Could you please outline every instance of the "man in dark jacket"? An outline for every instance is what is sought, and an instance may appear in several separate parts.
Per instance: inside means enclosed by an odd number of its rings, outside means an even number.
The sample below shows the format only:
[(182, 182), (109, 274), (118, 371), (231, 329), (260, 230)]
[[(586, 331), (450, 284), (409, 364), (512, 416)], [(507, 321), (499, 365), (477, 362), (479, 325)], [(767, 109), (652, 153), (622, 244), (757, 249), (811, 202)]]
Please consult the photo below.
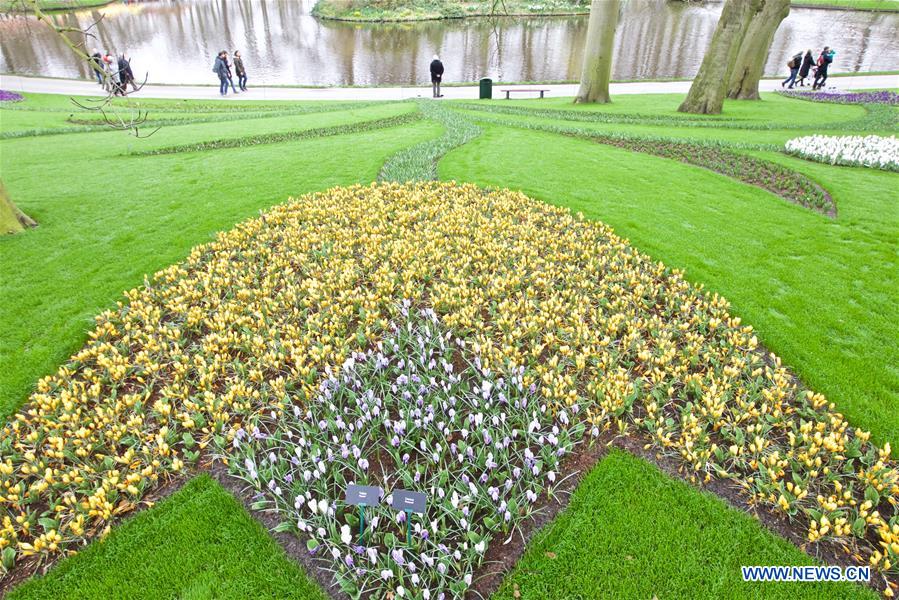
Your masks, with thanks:
[(133, 92), (138, 90), (130, 63), (130, 60), (123, 54), (118, 59), (118, 67), (120, 76), (122, 91), (126, 92), (128, 83), (132, 86)]
[(430, 65), (430, 71), (432, 84), (433, 96), (435, 99), (443, 96), (440, 92), (440, 87), (444, 71), (444, 67), (437, 54), (435, 54)]
[(223, 97), (227, 95), (228, 85), (228, 71), (227, 64), (224, 57), (227, 53), (223, 50), (218, 53), (212, 70), (217, 74), (220, 80), (220, 93)]
[(804, 87), (804, 81), (808, 76), (809, 72), (811, 68), (814, 63), (814, 61), (811, 49), (809, 49), (803, 58), (798, 75), (799, 75), (799, 85)]
[(89, 61), (89, 65), (92, 72), (97, 77), (98, 84), (103, 85), (103, 71), (102, 64), (103, 56), (98, 49), (94, 49)]
[(790, 76), (782, 82), (782, 87), (789, 82), (789, 89), (793, 88), (801, 63), (803, 56), (801, 51), (793, 56), (788, 63), (788, 67), (790, 70)]
[(818, 60), (818, 67), (813, 84), (813, 90), (823, 88), (828, 76), (828, 67), (833, 61), (836, 52), (825, 46)]

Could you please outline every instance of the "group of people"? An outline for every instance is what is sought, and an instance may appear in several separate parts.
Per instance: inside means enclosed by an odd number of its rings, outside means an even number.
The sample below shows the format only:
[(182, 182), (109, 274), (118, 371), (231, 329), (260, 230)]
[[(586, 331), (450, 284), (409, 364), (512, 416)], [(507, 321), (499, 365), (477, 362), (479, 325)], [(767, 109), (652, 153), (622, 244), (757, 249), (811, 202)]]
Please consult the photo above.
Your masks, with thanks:
[[(233, 63), (228, 61), (228, 55), (227, 51), (223, 50), (218, 53), (213, 66), (212, 71), (218, 75), (220, 82), (220, 92), (222, 96), (227, 96), (229, 85), (235, 94), (239, 93), (237, 87), (242, 91), (246, 92), (247, 75), (241, 55), (238, 49), (234, 51)], [(232, 69), (232, 65), (238, 78), (238, 85), (236, 88), (233, 80)]]
[(127, 94), (127, 85), (131, 85), (134, 92), (138, 90), (130, 63), (130, 59), (123, 53), (117, 57), (107, 52), (103, 52), (93, 49), (90, 59), (90, 65), (99, 85), (103, 86), (106, 91), (117, 96), (123, 96)]
[(799, 86), (805, 87), (805, 79), (809, 77), (810, 72), (814, 68), (814, 78), (812, 86), (813, 90), (822, 89), (827, 79), (829, 66), (833, 61), (836, 51), (825, 46), (816, 61), (810, 48), (804, 55), (801, 51), (797, 53), (788, 61), (787, 66), (790, 70), (790, 76), (782, 82), (782, 88), (789, 84), (788, 89), (793, 89), (798, 80)]

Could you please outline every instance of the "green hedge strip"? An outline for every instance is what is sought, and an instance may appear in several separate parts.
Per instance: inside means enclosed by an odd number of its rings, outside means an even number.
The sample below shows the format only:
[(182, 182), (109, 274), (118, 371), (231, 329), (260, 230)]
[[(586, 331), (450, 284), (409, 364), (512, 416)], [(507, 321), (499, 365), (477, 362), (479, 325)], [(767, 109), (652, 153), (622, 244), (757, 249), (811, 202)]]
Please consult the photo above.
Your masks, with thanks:
[(421, 119), (421, 113), (414, 112), (396, 116), (374, 120), (327, 127), (249, 136), (234, 138), (227, 138), (196, 143), (164, 147), (150, 150), (131, 152), (130, 156), (145, 156), (196, 152), (246, 147), (259, 145), (280, 143), (331, 136), (357, 133), (365, 131), (406, 125)]

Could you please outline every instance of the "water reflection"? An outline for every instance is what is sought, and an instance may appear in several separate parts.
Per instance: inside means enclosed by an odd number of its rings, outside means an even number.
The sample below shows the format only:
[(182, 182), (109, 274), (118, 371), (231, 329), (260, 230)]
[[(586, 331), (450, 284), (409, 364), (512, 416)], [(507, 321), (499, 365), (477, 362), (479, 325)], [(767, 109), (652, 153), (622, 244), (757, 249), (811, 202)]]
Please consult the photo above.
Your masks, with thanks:
[[(83, 27), (105, 15), (90, 46), (131, 54), (136, 73), (149, 72), (150, 82), (191, 83), (212, 81), (212, 59), (219, 49), (241, 49), (252, 82), (270, 84), (406, 84), (427, 82), (427, 65), (435, 51), (445, 60), (447, 81), (470, 81), (486, 75), (515, 81), (577, 79), (579, 72), (587, 21), (585, 17), (457, 20), (408, 24), (352, 24), (316, 20), (310, 13), (314, 0), (163, 0), (123, 4), (53, 16), (61, 24)], [(617, 79), (641, 79), (694, 76), (721, 11), (721, 3), (691, 3), (630, 0), (618, 32), (613, 76)], [(839, 49), (832, 72), (898, 69), (899, 14), (794, 9), (777, 32), (765, 73), (780, 74), (788, 57), (800, 49), (816, 49), (826, 44)], [(8, 16), (0, 20), (0, 71), (65, 77), (88, 76), (87, 68), (78, 62), (57, 37), (30, 17)]]

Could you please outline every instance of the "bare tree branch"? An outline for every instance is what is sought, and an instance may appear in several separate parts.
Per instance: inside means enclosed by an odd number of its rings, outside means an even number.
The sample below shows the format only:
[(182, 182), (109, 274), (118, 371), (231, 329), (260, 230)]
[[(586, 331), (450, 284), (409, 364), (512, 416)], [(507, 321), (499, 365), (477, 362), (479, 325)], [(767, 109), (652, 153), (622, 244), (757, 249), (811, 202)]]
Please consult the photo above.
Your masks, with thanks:
[[(103, 15), (85, 28), (57, 24), (40, 6), (39, 0), (20, 0), (24, 8), (33, 13), (36, 19), (51, 28), (79, 59), (85, 61), (94, 72), (98, 75), (106, 93), (104, 97), (87, 99), (86, 103), (79, 102), (75, 97), (70, 98), (75, 105), (85, 110), (100, 112), (107, 127), (127, 132), (137, 138), (150, 137), (158, 128), (147, 134), (140, 133), (139, 127), (147, 121), (148, 113), (139, 109), (131, 111), (130, 117), (126, 119), (119, 112), (114, 112), (110, 118), (109, 110), (113, 105), (113, 101), (118, 94), (126, 95), (125, 87), (130, 82), (121, 80), (122, 73), (116, 65), (107, 70), (86, 51), (87, 39), (98, 39), (93, 31), (103, 19)], [(148, 74), (145, 74), (144, 80), (138, 85), (130, 81), (134, 92), (140, 91), (147, 82)], [(69, 34), (78, 34), (78, 41), (74, 41)]]

